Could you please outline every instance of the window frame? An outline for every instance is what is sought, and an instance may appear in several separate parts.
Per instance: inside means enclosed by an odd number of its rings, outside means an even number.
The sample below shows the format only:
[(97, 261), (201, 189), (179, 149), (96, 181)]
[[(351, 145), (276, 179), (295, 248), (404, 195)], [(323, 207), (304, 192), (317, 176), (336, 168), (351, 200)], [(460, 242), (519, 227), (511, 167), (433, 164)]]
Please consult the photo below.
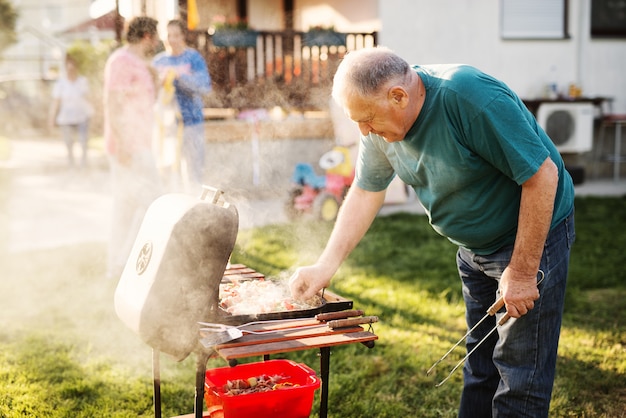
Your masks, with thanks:
[[(626, 38), (626, 20), (625, 16), (626, 8), (626, 3), (620, 2), (616, 2), (609, 0), (591, 0), (590, 27), (590, 35), (592, 39), (622, 38)], [(611, 7), (622, 8), (619, 10), (611, 10)]]
[[(559, 40), (570, 39), (568, 22), (569, 0), (552, 0), (555, 8), (562, 7), (562, 13), (558, 13), (559, 9), (555, 10), (554, 15), (547, 18), (544, 13), (547, 0), (500, 0), (500, 37), (504, 40)], [(542, 15), (545, 24), (537, 26), (537, 17)], [(527, 28), (521, 27), (525, 24), (528, 24)]]

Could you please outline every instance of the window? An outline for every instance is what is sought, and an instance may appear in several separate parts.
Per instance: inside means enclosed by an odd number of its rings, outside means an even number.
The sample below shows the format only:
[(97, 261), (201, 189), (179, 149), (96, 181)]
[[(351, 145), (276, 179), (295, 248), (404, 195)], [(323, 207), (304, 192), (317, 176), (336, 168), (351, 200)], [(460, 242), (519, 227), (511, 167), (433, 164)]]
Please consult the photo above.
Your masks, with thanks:
[(614, 0), (593, 0), (591, 3), (591, 36), (594, 38), (626, 38), (626, 1)]
[(501, 14), (501, 37), (504, 39), (564, 39), (569, 37), (567, 23), (567, 0), (500, 0)]

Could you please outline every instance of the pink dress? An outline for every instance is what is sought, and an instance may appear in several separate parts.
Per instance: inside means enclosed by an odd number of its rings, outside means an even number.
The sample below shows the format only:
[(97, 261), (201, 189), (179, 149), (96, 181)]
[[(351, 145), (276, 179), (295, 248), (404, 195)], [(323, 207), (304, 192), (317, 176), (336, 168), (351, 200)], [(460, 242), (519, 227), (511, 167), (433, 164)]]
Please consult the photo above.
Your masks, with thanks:
[[(126, 141), (131, 151), (139, 151), (151, 148), (154, 120), (154, 105), (156, 98), (156, 90), (153, 76), (149, 69), (147, 62), (131, 53), (125, 48), (119, 48), (108, 59), (105, 68), (104, 98), (105, 102), (105, 115), (104, 136), (107, 152), (114, 154), (118, 141)], [(124, 108), (117, 110), (121, 113), (115, 116), (121, 117), (124, 130), (128, 135), (123, 138), (116, 138), (110, 126), (111, 115), (108, 114), (106, 103), (109, 95), (112, 91), (124, 93)]]
[[(111, 237), (109, 244), (108, 276), (112, 278), (119, 277), (127, 263), (134, 264), (128, 258), (147, 209), (150, 205), (161, 193), (158, 173), (152, 150), (152, 140), (154, 129), (154, 108), (156, 97), (156, 90), (153, 77), (146, 61), (129, 52), (126, 48), (120, 48), (110, 56), (105, 67), (104, 99), (105, 103), (105, 118), (104, 135), (106, 149), (110, 156), (110, 161), (113, 201), (112, 214)], [(112, 92), (121, 93), (122, 103), (119, 108), (108, 109), (108, 101)], [(116, 150), (121, 142), (130, 155), (130, 160), (122, 162), (118, 160)], [(120, 129), (117, 137), (111, 126), (114, 117)]]

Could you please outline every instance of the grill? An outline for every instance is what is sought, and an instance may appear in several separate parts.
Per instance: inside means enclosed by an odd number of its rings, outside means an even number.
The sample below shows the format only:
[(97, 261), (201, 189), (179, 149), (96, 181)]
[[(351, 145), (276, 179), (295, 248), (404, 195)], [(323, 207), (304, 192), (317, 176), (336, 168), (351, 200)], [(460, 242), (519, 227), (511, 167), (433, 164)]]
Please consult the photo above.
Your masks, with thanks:
[[(238, 214), (235, 207), (226, 202), (221, 191), (206, 187), (200, 199), (181, 194), (167, 194), (160, 197), (151, 204), (147, 211), (115, 292), (115, 309), (122, 321), (152, 347), (170, 355), (180, 362), (198, 348), (198, 321), (212, 321), (218, 319), (219, 282), (221, 281), (236, 239), (238, 228)], [(209, 201), (211, 190), (214, 194)]]
[(213, 323), (239, 325), (255, 321), (293, 320), (299, 318), (309, 318), (321, 313), (336, 312), (351, 309), (353, 302), (330, 292), (325, 292), (320, 305), (315, 308), (248, 315), (231, 315), (219, 307), (219, 285), (233, 280), (266, 280), (264, 275), (242, 264), (229, 265), (229, 258), (236, 240), (238, 228), (238, 214), (236, 208), (226, 201), (222, 191), (204, 185), (200, 198), (179, 194), (167, 194), (154, 201), (146, 213), (116, 290), (114, 300), (116, 312), (122, 321), (153, 349), (153, 360), (155, 417), (160, 418), (160, 352), (168, 354), (179, 362), (194, 353), (197, 359), (195, 406), (195, 417), (202, 417), (206, 364), (215, 351), (200, 344), (200, 323)]

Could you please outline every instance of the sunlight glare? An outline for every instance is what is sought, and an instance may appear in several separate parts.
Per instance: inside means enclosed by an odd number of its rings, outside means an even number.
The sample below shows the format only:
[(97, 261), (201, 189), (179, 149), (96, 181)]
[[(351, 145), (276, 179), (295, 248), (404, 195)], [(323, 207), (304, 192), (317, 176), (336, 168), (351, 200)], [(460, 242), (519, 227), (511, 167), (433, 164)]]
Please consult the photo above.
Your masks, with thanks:
[[(96, 0), (91, 4), (89, 13), (91, 18), (95, 19), (111, 11), (115, 10), (116, 4), (116, 0)], [(129, 18), (132, 14), (132, 5), (130, 1), (119, 0), (119, 13), (125, 18)]]

